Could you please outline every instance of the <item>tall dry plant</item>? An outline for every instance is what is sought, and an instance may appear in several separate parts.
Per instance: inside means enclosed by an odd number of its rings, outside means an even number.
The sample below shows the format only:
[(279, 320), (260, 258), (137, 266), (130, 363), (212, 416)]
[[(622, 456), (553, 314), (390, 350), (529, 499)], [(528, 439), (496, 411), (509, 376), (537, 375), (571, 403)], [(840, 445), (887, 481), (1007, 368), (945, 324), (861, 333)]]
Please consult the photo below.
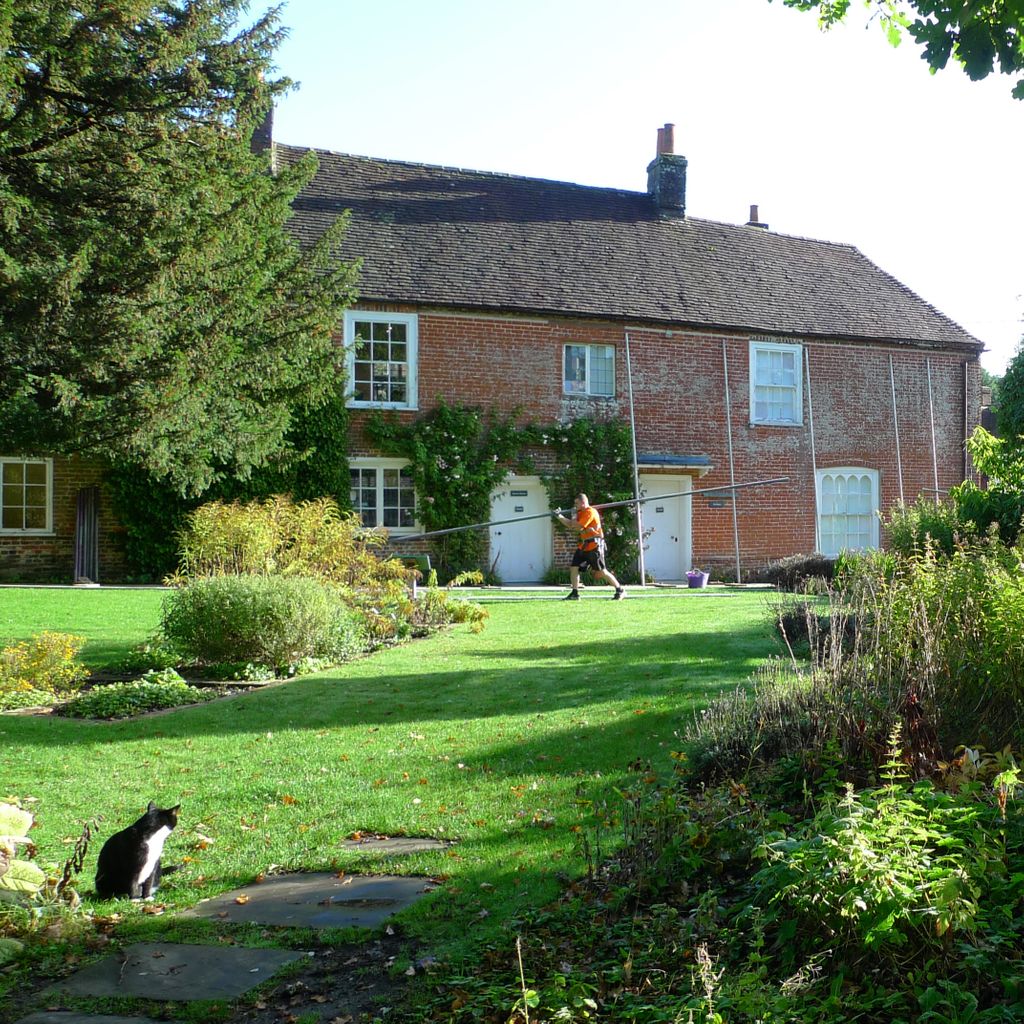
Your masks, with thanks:
[(991, 538), (960, 547), (948, 558), (929, 544), (921, 555), (905, 559), (881, 552), (847, 560), (837, 582), (822, 598), (809, 597), (795, 607), (791, 599), (775, 611), (783, 634), (790, 646), (791, 658), (763, 665), (747, 689), (723, 696), (698, 717), (686, 735), (697, 744), (693, 759), (699, 773), (709, 777), (734, 775), (790, 757), (819, 762), (829, 749), (836, 751), (849, 775), (869, 773), (885, 760), (887, 737), (898, 726), (904, 739), (904, 756), (915, 775), (925, 776), (960, 743), (996, 749), (1024, 742), (1024, 576), (1020, 552)]

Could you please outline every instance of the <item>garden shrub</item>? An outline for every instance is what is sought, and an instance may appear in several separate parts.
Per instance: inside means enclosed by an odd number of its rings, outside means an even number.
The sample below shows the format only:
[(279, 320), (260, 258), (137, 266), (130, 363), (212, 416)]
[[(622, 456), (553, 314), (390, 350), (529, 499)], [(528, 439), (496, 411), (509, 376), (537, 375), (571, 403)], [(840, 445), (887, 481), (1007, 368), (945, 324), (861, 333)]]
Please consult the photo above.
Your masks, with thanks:
[(360, 616), (346, 604), (340, 590), (317, 581), (300, 577), (239, 575), (196, 579), (165, 597), (162, 613), (162, 631), (165, 637), (188, 657), (200, 663), (253, 662), (283, 670), (303, 658), (326, 658), (338, 662), (361, 651), (365, 644)]
[(77, 692), (89, 676), (89, 671), (75, 659), (85, 642), (83, 637), (59, 632), (45, 631), (34, 636), (30, 642), (21, 642), (5, 647), (0, 653), (0, 701), (6, 706), (26, 706), (7, 703), (3, 696), (10, 693), (12, 701), (18, 700), (16, 694), (33, 691), (62, 696)]
[(953, 502), (941, 502), (920, 496), (911, 506), (899, 502), (892, 510), (885, 527), (889, 542), (889, 548), (894, 552), (905, 557), (923, 554), (930, 540), (933, 550), (952, 556), (959, 540), (977, 532), (974, 522), (962, 519), (959, 507)]
[(391, 579), (407, 580), (409, 572), (397, 559), (381, 559), (376, 552), (387, 542), (384, 532), (363, 530), (357, 516), (341, 512), (335, 500), (326, 498), (297, 503), (285, 496), (278, 495), (262, 501), (226, 503), (213, 501), (191, 512), (180, 535), (180, 579), (238, 574), (305, 577), (352, 587), (376, 585)]
[(836, 560), (819, 553), (793, 555), (773, 561), (755, 572), (752, 582), (769, 583), (783, 590), (797, 592), (804, 590), (808, 580), (817, 579), (824, 581), (831, 581), (835, 570)]
[(140, 680), (95, 687), (64, 704), (58, 711), (62, 716), (81, 718), (117, 719), (129, 717), (147, 712), (206, 702), (216, 698), (219, 694), (215, 690), (191, 686), (172, 669), (148, 674)]

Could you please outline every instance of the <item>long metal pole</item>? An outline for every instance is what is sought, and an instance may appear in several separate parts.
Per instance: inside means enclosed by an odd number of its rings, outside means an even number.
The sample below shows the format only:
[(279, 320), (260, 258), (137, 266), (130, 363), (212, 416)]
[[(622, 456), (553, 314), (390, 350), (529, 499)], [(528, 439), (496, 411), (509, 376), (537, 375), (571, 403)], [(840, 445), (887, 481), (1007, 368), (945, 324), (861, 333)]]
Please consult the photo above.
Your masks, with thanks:
[(926, 358), (930, 418), (934, 489), (937, 494), (939, 491), (937, 468), (936, 441), (935, 433), (934, 412), (931, 367), (930, 358)]
[[(730, 399), (726, 342), (724, 338), (722, 344), (725, 406), (730, 478), (730, 484), (735, 486), (734, 459), (731, 424), (731, 406)], [(740, 545), (739, 538), (737, 501), (733, 494), (732, 505), (732, 512), (737, 585), (741, 582)]]
[(895, 388), (893, 362), (892, 356), (890, 353), (889, 362), (891, 387), (895, 437), (900, 503), (904, 504), (904, 493), (899, 430)]
[[(767, 486), (788, 481), (788, 476), (772, 478), (704, 489), (644, 497), (594, 505), (598, 509), (606, 509), (679, 497), (699, 495), (762, 486)], [(390, 542), (395, 543), (410, 541), (486, 527), (523, 522), (541, 518), (549, 518), (553, 512), (562, 512), (558, 508), (548, 512), (501, 520), (483, 522), (411, 535), (397, 535), (388, 537)]]
[(812, 466), (815, 502), (814, 516), (815, 552), (821, 552), (820, 531), (820, 498), (816, 462), (816, 453), (811, 382), (809, 367), (809, 353), (805, 348), (804, 361), (806, 375)]
[[(634, 484), (634, 498), (640, 499), (639, 473), (637, 450), (631, 365), (630, 342), (629, 332), (625, 332), (625, 342), (631, 434)], [(635, 513), (638, 544), (638, 564), (640, 587), (646, 587), (642, 517), (641, 505), (638, 499), (635, 508)]]

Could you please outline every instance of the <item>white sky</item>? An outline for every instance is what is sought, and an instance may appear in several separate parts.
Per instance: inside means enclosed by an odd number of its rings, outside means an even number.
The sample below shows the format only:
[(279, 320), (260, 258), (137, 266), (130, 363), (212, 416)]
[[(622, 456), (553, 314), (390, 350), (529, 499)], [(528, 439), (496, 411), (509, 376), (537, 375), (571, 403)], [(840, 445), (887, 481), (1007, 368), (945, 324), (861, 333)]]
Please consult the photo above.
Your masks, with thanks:
[(1021, 193), (1024, 158), (1024, 103), (1010, 98), (1011, 80), (999, 75), (974, 84), (955, 66), (932, 77), (911, 39), (895, 50), (855, 6), (854, 21), (825, 35), (818, 30), (815, 17), (761, 0), (460, 0), (291, 0), (282, 15), (291, 35), (278, 54), (279, 71), (300, 83), (278, 106), (274, 135), (283, 142), (380, 157), (439, 164), (643, 191), (660, 124), (675, 123), (676, 150), (689, 158), (687, 212), (692, 216), (743, 224), (753, 202), (773, 230), (851, 244), (986, 343), (983, 366), (1001, 374), (1024, 333), (1024, 204)]

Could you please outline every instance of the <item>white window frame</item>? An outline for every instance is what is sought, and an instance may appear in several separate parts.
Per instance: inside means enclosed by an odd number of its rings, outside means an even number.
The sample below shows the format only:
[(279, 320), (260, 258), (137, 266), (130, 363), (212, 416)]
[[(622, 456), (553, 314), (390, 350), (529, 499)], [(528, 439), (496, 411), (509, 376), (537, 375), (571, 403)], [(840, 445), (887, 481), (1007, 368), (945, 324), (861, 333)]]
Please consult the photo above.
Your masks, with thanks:
[[(348, 407), (356, 408), (399, 409), (418, 410), (418, 316), (414, 314), (349, 310), (344, 313), (344, 344), (346, 356), (346, 386)], [(405, 402), (363, 400), (355, 398), (355, 326), (357, 322), (386, 323), (403, 324), (406, 328), (406, 357), (407, 373)]]
[[(816, 472), (817, 520), (818, 536), (822, 554), (831, 557), (835, 557), (845, 550), (856, 551), (876, 549), (880, 546), (880, 507), (879, 474), (878, 470), (859, 466), (819, 467)], [(868, 512), (854, 513), (869, 516), (868, 541), (864, 547), (851, 548), (834, 545), (825, 545), (824, 540), (823, 518), (825, 511), (824, 484), (826, 477), (852, 477), (867, 477), (870, 484), (870, 508)], [(829, 515), (837, 515), (830, 510)]]
[[(798, 343), (790, 343), (774, 341), (768, 339), (752, 338), (749, 343), (749, 405), (751, 425), (784, 426), (803, 426), (803, 346)], [(759, 419), (756, 414), (757, 399), (756, 358), (758, 352), (778, 352), (795, 354), (795, 386), (793, 384), (795, 419)]]
[[(562, 378), (562, 391), (564, 395), (603, 398), (615, 398), (616, 354), (616, 346), (608, 344), (597, 344), (573, 342), (564, 342), (562, 350), (561, 374)], [(592, 391), (592, 379), (591, 362), (592, 354), (595, 349), (610, 350), (612, 363), (611, 374), (611, 389), (609, 393)], [(565, 372), (567, 349), (571, 347), (584, 349), (586, 353), (584, 390), (580, 391), (570, 388)]]
[[(384, 488), (383, 471), (387, 469), (406, 469), (410, 464), (410, 460), (397, 458), (353, 457), (349, 459), (349, 466), (351, 470), (363, 470), (372, 469), (376, 471), (377, 477), (376, 482), (377, 500), (376, 511), (378, 523), (376, 527), (366, 527), (366, 529), (385, 528), (391, 536), (421, 532), (422, 528), (417, 517), (412, 526), (400, 526), (392, 527), (384, 526), (383, 521), (384, 516), (383, 497)], [(419, 502), (414, 487), (414, 502)], [(354, 513), (358, 516), (361, 510), (354, 508)]]
[(43, 458), (8, 456), (0, 456), (0, 502), (2, 502), (2, 488), (3, 466), (10, 464), (26, 464), (44, 465), (46, 470), (46, 522), (44, 527), (28, 528), (3, 527), (2, 510), (0, 510), (0, 533), (7, 536), (48, 535), (53, 534), (53, 460), (49, 458)]

